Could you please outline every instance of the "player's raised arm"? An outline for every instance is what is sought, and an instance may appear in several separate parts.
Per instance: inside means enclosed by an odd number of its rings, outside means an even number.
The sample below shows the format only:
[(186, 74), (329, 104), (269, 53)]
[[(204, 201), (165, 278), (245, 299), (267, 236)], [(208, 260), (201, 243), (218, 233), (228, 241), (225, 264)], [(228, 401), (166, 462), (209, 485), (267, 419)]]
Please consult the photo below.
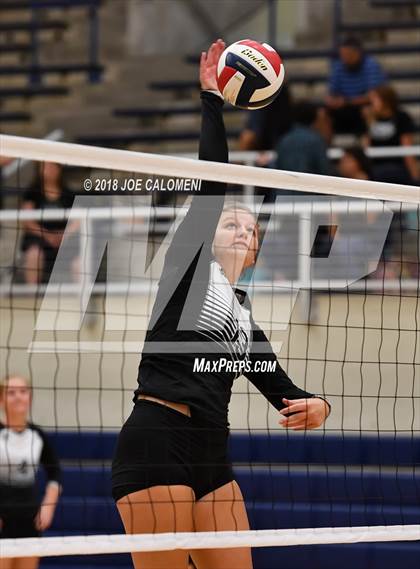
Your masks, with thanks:
[[(187, 214), (175, 233), (166, 256), (166, 268), (183, 265), (186, 258), (194, 257), (204, 245), (203, 252), (210, 254), (215, 231), (223, 208), (226, 183), (203, 181), (200, 192), (195, 194)], [(200, 63), (200, 76), (202, 111), (199, 151), (199, 159), (223, 162), (228, 162), (228, 151), (226, 135), (222, 111), (224, 102), (217, 88), (216, 72), (218, 60), (225, 47), (223, 40), (218, 40), (210, 46), (208, 52), (202, 52)]]

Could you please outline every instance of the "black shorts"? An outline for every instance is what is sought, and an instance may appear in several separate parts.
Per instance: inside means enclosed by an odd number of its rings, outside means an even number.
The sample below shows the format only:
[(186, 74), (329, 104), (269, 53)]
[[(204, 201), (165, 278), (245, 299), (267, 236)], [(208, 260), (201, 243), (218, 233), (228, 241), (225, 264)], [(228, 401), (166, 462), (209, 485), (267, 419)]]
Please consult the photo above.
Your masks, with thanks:
[[(32, 489), (0, 486), (0, 538), (13, 538), (38, 537), (42, 534), (35, 528), (35, 517), (39, 509), (39, 505), (32, 496)], [(29, 500), (24, 500), (27, 496)]]
[(194, 417), (189, 417), (171, 408), (149, 400), (138, 400), (135, 404), (133, 411), (121, 430), (112, 467), (112, 494), (116, 501), (133, 492), (159, 485), (185, 485), (193, 488), (197, 500), (234, 479), (232, 468), (228, 458), (227, 445), (229, 432), (227, 427), (221, 427)]
[(21, 538), (40, 537), (40, 531), (36, 529), (34, 521), (34, 516), (30, 515), (26, 516), (12, 516), (0, 517), (1, 520), (0, 525), (0, 539)]

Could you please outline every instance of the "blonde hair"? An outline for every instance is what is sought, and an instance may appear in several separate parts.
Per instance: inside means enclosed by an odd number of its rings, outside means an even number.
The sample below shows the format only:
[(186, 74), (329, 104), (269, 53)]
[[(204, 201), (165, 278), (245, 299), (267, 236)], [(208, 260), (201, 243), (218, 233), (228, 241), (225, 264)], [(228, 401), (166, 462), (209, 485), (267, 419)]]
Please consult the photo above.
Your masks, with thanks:
[(4, 392), (8, 384), (8, 383), (11, 379), (18, 378), (24, 380), (24, 381), (29, 389), (32, 390), (32, 386), (30, 380), (22, 375), (18, 374), (11, 374), (0, 380), (0, 401), (4, 396)]
[(222, 212), (223, 213), (231, 211), (243, 211), (252, 215), (255, 220), (255, 225), (253, 233), (253, 238), (247, 253), (243, 267), (243, 271), (247, 269), (255, 264), (259, 249), (259, 245), (260, 227), (257, 221), (256, 215), (251, 208), (244, 204), (233, 201), (225, 202)]

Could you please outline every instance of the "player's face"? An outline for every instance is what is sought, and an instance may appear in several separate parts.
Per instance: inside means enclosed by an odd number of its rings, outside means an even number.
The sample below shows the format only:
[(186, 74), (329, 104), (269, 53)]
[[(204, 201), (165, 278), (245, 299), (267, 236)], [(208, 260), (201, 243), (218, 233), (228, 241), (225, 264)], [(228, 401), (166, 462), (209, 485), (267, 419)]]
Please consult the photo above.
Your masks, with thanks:
[(31, 390), (24, 378), (16, 377), (11, 377), (7, 382), (4, 388), (3, 397), (3, 402), (6, 413), (28, 415), (31, 403)]
[(60, 181), (61, 169), (60, 165), (52, 162), (44, 162), (41, 167), (41, 172), (43, 180), (45, 185), (50, 185), (56, 184)]
[(237, 263), (239, 268), (244, 267), (245, 261), (249, 253), (250, 248), (254, 246), (255, 240), (256, 221), (253, 215), (249, 212), (238, 210), (229, 210), (222, 213), (217, 227), (213, 244), (213, 249), (216, 260), (223, 266), (227, 263)]
[(356, 160), (352, 155), (345, 153), (342, 157), (339, 163), (338, 168), (339, 171), (342, 176), (350, 178), (356, 178), (359, 172), (359, 168), (358, 164)]
[(341, 46), (339, 49), (339, 53), (341, 61), (347, 66), (351, 68), (358, 66), (361, 60), (362, 56), (360, 50), (354, 47), (346, 46)]
[(376, 114), (380, 114), (384, 109), (384, 105), (382, 100), (375, 90), (373, 90), (369, 92), (369, 100), (373, 110)]

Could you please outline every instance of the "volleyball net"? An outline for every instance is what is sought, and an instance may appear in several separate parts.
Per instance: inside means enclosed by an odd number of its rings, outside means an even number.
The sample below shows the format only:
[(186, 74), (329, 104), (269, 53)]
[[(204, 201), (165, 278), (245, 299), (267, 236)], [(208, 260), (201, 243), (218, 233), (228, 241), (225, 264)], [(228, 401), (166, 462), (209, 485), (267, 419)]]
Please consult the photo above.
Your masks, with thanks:
[[(2, 154), (17, 160), (3, 181), (6, 208), (0, 211), (2, 249), (0, 296), (2, 318), (1, 376), (19, 373), (30, 378), (33, 389), (33, 420), (47, 431), (63, 463), (63, 491), (51, 528), (44, 538), (1, 542), (3, 557), (98, 554), (138, 551), (224, 547), (341, 544), (332, 556), (345, 569), (358, 563), (360, 550), (347, 549), (344, 560), (340, 549), (357, 542), (389, 542), (375, 553), (383, 569), (404, 552), (407, 569), (414, 567), (420, 539), (419, 411), (420, 391), (420, 188), (297, 173), (55, 142), (1, 136)], [(117, 433), (130, 412), (139, 359), (149, 322), (165, 255), (193, 197), (199, 196), (206, 209), (201, 180), (228, 183), (228, 200), (248, 206), (259, 219), (260, 247), (256, 264), (240, 277), (253, 305), (253, 317), (266, 334), (283, 368), (298, 386), (329, 399), (333, 412), (321, 429), (299, 433), (278, 426), (278, 413), (243, 376), (234, 381), (229, 417), (231, 428), (230, 452), (236, 479), (243, 491), (252, 531), (185, 533), (125, 536), (110, 494), (110, 466)], [(48, 162), (63, 165), (58, 177), (66, 195), (49, 197), (38, 209), (35, 194), (54, 173), (44, 167)], [(293, 567), (303, 553), (290, 546), (283, 565)], [(256, 567), (274, 566), (269, 552), (256, 559)], [(324, 568), (332, 550), (320, 550), (318, 559)], [(159, 349), (192, 350), (178, 345)], [(39, 248), (40, 236), (48, 245)], [(62, 234), (54, 243), (53, 233)]]

